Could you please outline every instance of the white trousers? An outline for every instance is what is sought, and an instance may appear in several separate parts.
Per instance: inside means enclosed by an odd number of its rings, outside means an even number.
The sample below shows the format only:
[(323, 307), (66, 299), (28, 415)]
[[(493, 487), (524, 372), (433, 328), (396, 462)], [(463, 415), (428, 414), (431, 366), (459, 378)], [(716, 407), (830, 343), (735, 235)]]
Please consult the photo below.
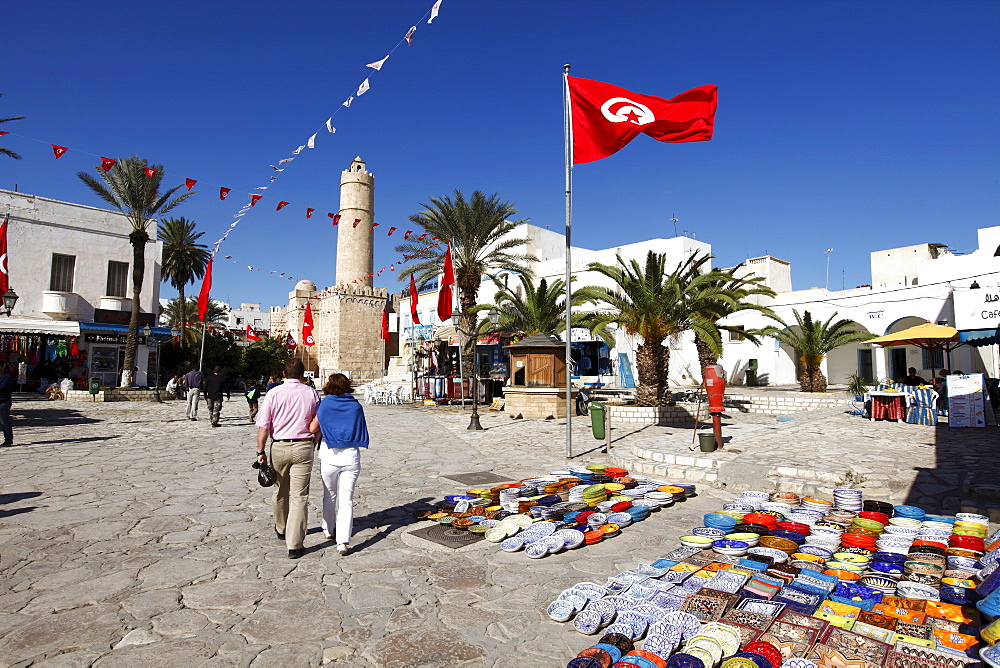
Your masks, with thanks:
[(197, 416), (199, 402), (201, 390), (200, 388), (193, 388), (189, 390), (187, 398), (186, 417), (191, 418), (196, 418)]
[(320, 444), (319, 451), (321, 466), (320, 471), (324, 489), (323, 496), (322, 528), (327, 535), (334, 535), (335, 526), (335, 539), (337, 544), (349, 544), (353, 527), (353, 494), (355, 485), (360, 472), (360, 448), (328, 448), (324, 442)]

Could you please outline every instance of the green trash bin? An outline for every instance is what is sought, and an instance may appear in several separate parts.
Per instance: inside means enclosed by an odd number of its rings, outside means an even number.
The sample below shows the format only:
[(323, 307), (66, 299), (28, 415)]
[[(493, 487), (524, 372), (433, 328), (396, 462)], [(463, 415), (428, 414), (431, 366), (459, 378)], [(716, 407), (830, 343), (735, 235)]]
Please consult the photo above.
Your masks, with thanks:
[(758, 382), (757, 372), (758, 373), (758, 359), (750, 359), (745, 373), (746, 377), (746, 386), (753, 387), (757, 386)]
[(100, 384), (99, 380), (95, 378), (91, 378), (89, 382), (89, 393), (94, 396), (100, 392)]
[(605, 432), (605, 407), (603, 403), (594, 401), (590, 405), (590, 414), (592, 426), (592, 432), (596, 440), (604, 440), (606, 435)]

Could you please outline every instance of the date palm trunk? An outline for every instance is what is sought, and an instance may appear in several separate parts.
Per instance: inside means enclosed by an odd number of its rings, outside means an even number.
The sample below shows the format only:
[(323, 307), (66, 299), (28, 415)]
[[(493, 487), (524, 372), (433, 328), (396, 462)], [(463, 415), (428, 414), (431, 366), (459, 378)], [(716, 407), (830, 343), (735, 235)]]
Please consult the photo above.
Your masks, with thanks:
[(705, 376), (705, 370), (708, 365), (716, 364), (717, 358), (711, 350), (708, 343), (696, 334), (695, 338), (695, 342), (701, 373), (701, 379), (704, 380)]
[(645, 341), (638, 346), (636, 354), (636, 369), (638, 377), (638, 384), (636, 390), (636, 404), (640, 406), (653, 407), (667, 405), (671, 396), (667, 386), (665, 374), (669, 367), (669, 349), (658, 342), (649, 342)]
[(132, 286), (131, 312), (128, 331), (120, 387), (130, 387), (133, 380), (133, 369), (137, 355), (139, 323), (141, 310), (140, 300), (144, 277), (145, 263), (144, 248), (149, 239), (148, 233), (142, 229), (134, 229), (128, 237), (133, 249)]

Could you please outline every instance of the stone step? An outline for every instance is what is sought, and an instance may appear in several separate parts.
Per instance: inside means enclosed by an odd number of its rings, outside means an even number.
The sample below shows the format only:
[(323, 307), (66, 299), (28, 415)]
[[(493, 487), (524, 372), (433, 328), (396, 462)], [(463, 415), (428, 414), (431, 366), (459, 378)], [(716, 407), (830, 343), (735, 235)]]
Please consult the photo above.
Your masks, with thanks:
[(631, 455), (638, 459), (648, 460), (654, 462), (685, 466), (690, 466), (708, 469), (717, 469), (721, 463), (730, 461), (739, 455), (724, 451), (718, 451), (711, 453), (704, 453), (697, 449), (681, 453), (673, 453), (645, 447), (638, 445), (631, 445), (629, 448)]
[(632, 472), (675, 481), (694, 482), (713, 485), (719, 479), (716, 470), (695, 466), (688, 466), (658, 462), (633, 457), (613, 448), (609, 457), (616, 466), (624, 468)]

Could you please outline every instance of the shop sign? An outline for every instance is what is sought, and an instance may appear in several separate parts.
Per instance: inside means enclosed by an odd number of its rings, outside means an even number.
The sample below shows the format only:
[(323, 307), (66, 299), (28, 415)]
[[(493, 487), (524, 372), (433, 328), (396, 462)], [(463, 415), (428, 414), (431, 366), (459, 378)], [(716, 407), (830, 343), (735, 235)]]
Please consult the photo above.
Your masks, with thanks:
[[(95, 308), (93, 322), (107, 324), (111, 324), (130, 325), (131, 311), (123, 311)], [(151, 327), (156, 327), (155, 314), (140, 312), (139, 317), (139, 324), (140, 328), (148, 324)]]
[(604, 341), (599, 337), (594, 335), (587, 328), (577, 328), (575, 327), (571, 329), (572, 341), (581, 343), (585, 342)]
[[(119, 344), (123, 345), (127, 343), (127, 333), (84, 333), (84, 341), (87, 343), (110, 344)], [(146, 345), (146, 337), (142, 335), (138, 335), (138, 345)]]
[(962, 330), (993, 329), (1000, 326), (1000, 288), (982, 288), (962, 291), (957, 291), (953, 294), (957, 329)]

